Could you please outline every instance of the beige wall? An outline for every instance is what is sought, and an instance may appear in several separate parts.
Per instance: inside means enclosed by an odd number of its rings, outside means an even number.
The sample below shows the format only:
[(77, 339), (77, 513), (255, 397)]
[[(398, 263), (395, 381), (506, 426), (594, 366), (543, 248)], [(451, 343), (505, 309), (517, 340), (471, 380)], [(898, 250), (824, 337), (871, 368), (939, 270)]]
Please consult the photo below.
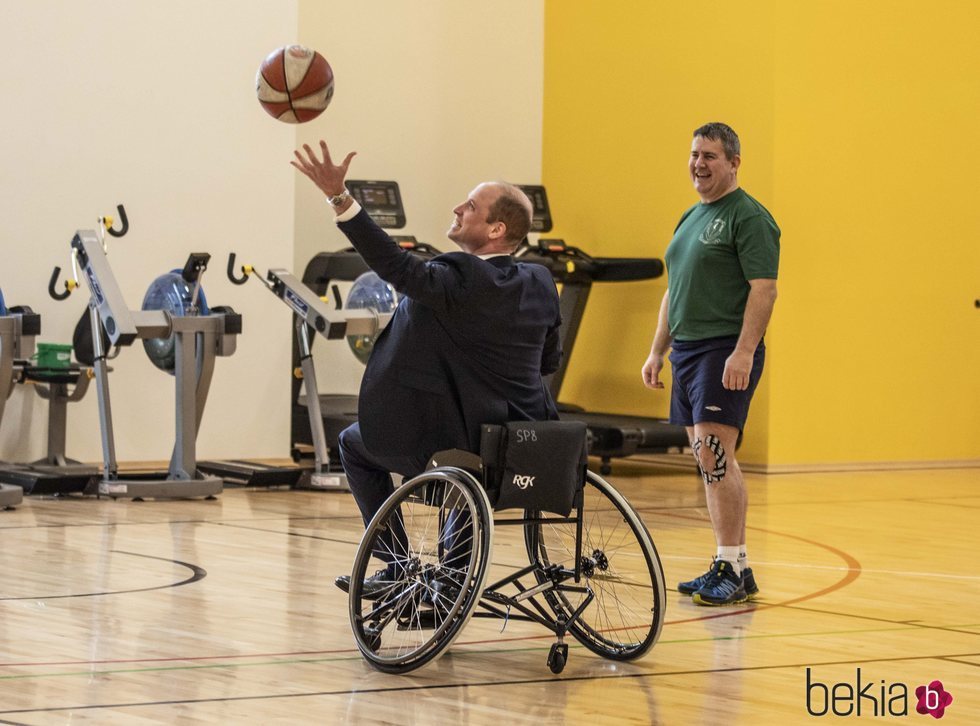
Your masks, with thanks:
[[(131, 233), (110, 245), (109, 257), (129, 306), (137, 309), (152, 278), (182, 264), (190, 251), (209, 251), (214, 257), (203, 282), (210, 304), (229, 304), (245, 315), (245, 329), (236, 356), (219, 359), (200, 437), (201, 455), (287, 455), (288, 411), (289, 324), (258, 287), (234, 288), (223, 274), (229, 250), (262, 266), (292, 258), (292, 171), (280, 162), (291, 150), (295, 132), (262, 113), (255, 100), (254, 72), (267, 51), (294, 35), (298, 16), (295, 1), (229, 0), (148, 2), (32, 0), (28, 3), (3, 3), (0, 90), (4, 103), (4, 130), (0, 138), (0, 233), (3, 252), (0, 283), (8, 303), (28, 304), (42, 314), (42, 341), (67, 343), (88, 299), (86, 287), (58, 304), (45, 291), (53, 266), (69, 267), (69, 243), (76, 228), (94, 228), (96, 217), (124, 202), (131, 222)], [(174, 441), (173, 379), (150, 365), (139, 342), (112, 362), (111, 387), (118, 459), (168, 459)], [(9, 400), (0, 433), (0, 459), (31, 460), (44, 454), (47, 408), (33, 392), (18, 386)], [(82, 402), (69, 407), (68, 454), (88, 461), (101, 459), (95, 386)]]
[[(300, 0), (301, 42), (318, 49), (330, 61), (336, 77), (335, 96), (323, 116), (299, 128), (299, 142), (315, 145), (324, 137), (338, 155), (354, 149), (359, 153), (351, 165), (351, 178), (397, 180), (406, 206), (407, 225), (402, 231), (447, 252), (456, 247), (444, 237), (452, 217), (451, 211), (479, 181), (502, 178), (519, 183), (540, 182), (543, 63), (543, 0), (500, 0), (490, 3), (473, 0), (377, 0), (341, 6), (320, 0)], [(348, 241), (333, 227), (332, 214), (314, 186), (297, 174), (295, 268), (300, 273), (316, 252), (345, 248)], [(318, 344), (316, 350), (320, 391), (355, 392), (363, 369), (343, 347)]]
[[(288, 164), (297, 142), (327, 137), (339, 147), (359, 150), (354, 173), (361, 178), (391, 178), (401, 182), (409, 220), (406, 231), (445, 250), (450, 210), (479, 180), (502, 177), (529, 183), (540, 179), (543, 1), (511, 0), (491, 4), (467, 0), (341, 2), (333, 0), (227, 0), (151, 2), (36, 0), (4, 4), (0, 86), (5, 112), (0, 171), (1, 286), (8, 304), (28, 304), (43, 315), (43, 341), (67, 342), (88, 298), (83, 290), (60, 304), (47, 297), (46, 286), (53, 266), (67, 267), (71, 235), (124, 202), (132, 231), (110, 248), (110, 258), (130, 306), (138, 309), (151, 278), (183, 263), (188, 251), (210, 251), (214, 258), (204, 283), (211, 304), (230, 304), (246, 316), (236, 355), (219, 361), (198, 444), (201, 456), (285, 456), (288, 452), (290, 312), (256, 283), (233, 288), (223, 275), (228, 251), (258, 267), (303, 267), (315, 251), (344, 246), (322, 202)], [(113, 361), (111, 381), (119, 460), (166, 459), (173, 443), (173, 379), (152, 367), (138, 344)], [(254, 70), (270, 50), (298, 40), (319, 49), (333, 64), (338, 86), (332, 106), (319, 119), (299, 128), (277, 123), (261, 111), (254, 98)], [(46, 407), (36, 395), (19, 387), (9, 400), (0, 432), (0, 459), (27, 460), (44, 454)], [(68, 453), (84, 460), (101, 459), (96, 398), (92, 392), (69, 410)], [(321, 365), (321, 390), (355, 388), (363, 368), (337, 344), (328, 368)]]

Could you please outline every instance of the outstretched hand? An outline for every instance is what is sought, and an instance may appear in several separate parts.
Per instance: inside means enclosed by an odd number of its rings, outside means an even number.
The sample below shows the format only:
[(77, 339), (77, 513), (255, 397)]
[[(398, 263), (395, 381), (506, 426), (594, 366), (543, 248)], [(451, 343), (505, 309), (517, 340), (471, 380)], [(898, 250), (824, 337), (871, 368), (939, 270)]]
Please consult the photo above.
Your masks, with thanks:
[(290, 163), (314, 182), (319, 189), (327, 196), (335, 196), (341, 194), (345, 188), (344, 182), (350, 162), (357, 152), (350, 152), (338, 166), (333, 163), (326, 142), (321, 140), (320, 144), (323, 160), (319, 160), (316, 154), (308, 144), (303, 145), (305, 156), (298, 151), (293, 151), (296, 159)]

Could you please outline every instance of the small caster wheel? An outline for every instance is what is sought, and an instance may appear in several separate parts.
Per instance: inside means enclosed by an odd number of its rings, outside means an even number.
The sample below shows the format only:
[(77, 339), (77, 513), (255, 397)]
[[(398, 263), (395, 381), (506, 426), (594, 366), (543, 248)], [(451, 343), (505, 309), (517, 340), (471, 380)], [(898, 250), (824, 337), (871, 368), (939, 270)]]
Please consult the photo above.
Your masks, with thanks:
[(600, 466), (600, 474), (604, 476), (608, 476), (611, 472), (612, 468), (610, 463), (602, 463)]
[(552, 673), (557, 674), (562, 672), (567, 662), (568, 652), (568, 645), (563, 643), (554, 643), (550, 650), (547, 663)]

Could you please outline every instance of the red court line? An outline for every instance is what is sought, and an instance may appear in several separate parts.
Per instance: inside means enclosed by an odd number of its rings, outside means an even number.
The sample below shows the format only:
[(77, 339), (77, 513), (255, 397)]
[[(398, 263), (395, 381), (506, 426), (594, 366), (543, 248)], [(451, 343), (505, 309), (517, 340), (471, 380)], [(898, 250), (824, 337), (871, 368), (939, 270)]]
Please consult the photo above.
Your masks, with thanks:
[[(840, 557), (848, 565), (848, 571), (839, 581), (817, 591), (779, 602), (756, 604), (736, 609), (726, 609), (722, 612), (715, 612), (701, 616), (675, 620), (665, 620), (664, 625), (671, 625), (737, 616), (742, 614), (800, 603), (826, 595), (847, 586), (860, 576), (862, 569), (860, 562), (850, 554), (830, 545), (798, 536), (757, 527), (747, 527), (747, 529), (796, 540), (822, 548)], [(491, 640), (469, 641), (457, 640), (458, 645), (482, 644), (531, 640), (554, 639), (554, 634), (549, 633), (539, 636), (522, 636), (511, 638), (495, 638)], [(701, 522), (705, 522), (704, 518), (665, 512), (658, 512), (667, 516)]]
[[(849, 553), (827, 544), (799, 536), (758, 527), (747, 527), (746, 529), (795, 540), (809, 544), (826, 550), (841, 558), (846, 564), (848, 569), (843, 578), (837, 582), (820, 590), (794, 598), (774, 603), (763, 603), (733, 611), (672, 621), (665, 621), (665, 625), (669, 625), (727, 617), (752, 612), (795, 604), (817, 598), (843, 588), (855, 581), (860, 575), (863, 569), (861, 563)], [(705, 521), (703, 518), (666, 512), (661, 512), (666, 516), (696, 521)]]
[[(737, 616), (741, 614), (796, 604), (817, 598), (843, 588), (857, 579), (861, 575), (862, 565), (851, 555), (830, 545), (795, 535), (757, 527), (747, 527), (747, 529), (803, 542), (826, 550), (840, 557), (848, 566), (848, 571), (839, 581), (817, 591), (775, 603), (754, 604), (747, 607), (678, 620), (665, 620), (664, 626)], [(316, 651), (224, 655), (214, 656), (195, 656), (143, 659), (115, 659), (91, 661), (67, 661), (10, 663), (0, 662), (0, 667), (89, 665), (106, 665), (130, 663), (162, 663), (252, 659), (256, 658), (318, 656), (360, 652), (356, 647), (351, 648)], [(456, 645), (474, 645), (505, 642), (534, 641), (554, 638), (554, 634), (549, 632), (542, 635), (478, 640), (457, 640)], [(702, 518), (665, 512), (661, 515), (701, 522), (707, 521)]]

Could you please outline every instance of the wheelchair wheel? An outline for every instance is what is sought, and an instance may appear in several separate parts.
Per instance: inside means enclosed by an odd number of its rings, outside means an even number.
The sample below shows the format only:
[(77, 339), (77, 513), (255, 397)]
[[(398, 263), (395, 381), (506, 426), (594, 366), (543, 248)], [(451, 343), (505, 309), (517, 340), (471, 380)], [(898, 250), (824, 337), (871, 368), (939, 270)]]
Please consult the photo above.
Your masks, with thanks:
[[(589, 471), (583, 493), (582, 526), (581, 583), (592, 591), (594, 598), (573, 621), (571, 617), (587, 598), (585, 594), (560, 588), (545, 591), (543, 595), (558, 617), (570, 622), (569, 631), (584, 646), (603, 657), (619, 660), (635, 659), (644, 654), (658, 640), (664, 619), (665, 587), (662, 567), (655, 546), (643, 522), (622, 495), (603, 479)], [(569, 578), (575, 567), (576, 525), (572, 523), (548, 523), (525, 527), (525, 539), (530, 559), (544, 567), (558, 564)], [(549, 579), (540, 571), (536, 574), (542, 583)]]
[[(355, 557), (350, 586), (350, 621), (357, 645), (365, 659), (379, 670), (392, 673), (406, 673), (435, 659), (450, 646), (472, 614), (482, 592), (488, 570), (493, 528), (490, 506), (482, 486), (471, 474), (461, 469), (442, 467), (427, 472), (401, 485), (384, 504), (367, 527)], [(375, 599), (365, 597), (364, 579), (386, 565), (376, 554), (383, 551), (396, 564), (390, 587), (373, 594)]]

